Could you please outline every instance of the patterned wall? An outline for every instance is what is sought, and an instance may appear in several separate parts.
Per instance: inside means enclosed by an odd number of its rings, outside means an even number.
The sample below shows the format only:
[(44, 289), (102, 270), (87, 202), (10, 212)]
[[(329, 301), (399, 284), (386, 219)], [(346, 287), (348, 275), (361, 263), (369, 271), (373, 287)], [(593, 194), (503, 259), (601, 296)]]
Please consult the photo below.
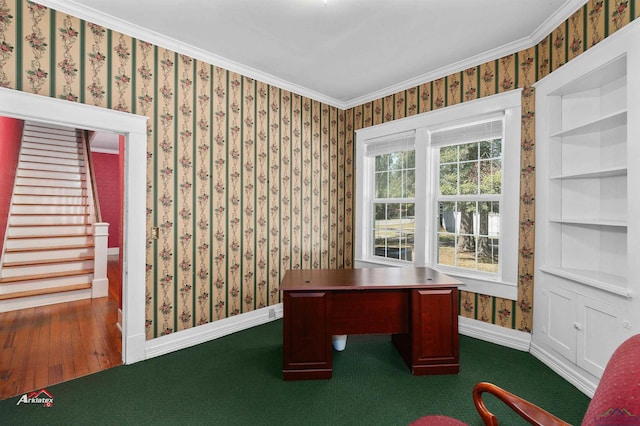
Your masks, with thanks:
[(26, 0), (0, 0), (0, 85), (14, 89), (149, 116), (147, 152), (147, 236), (154, 225), (160, 227), (160, 239), (147, 241), (146, 318), (147, 340), (279, 302), (278, 284), (286, 268), (352, 267), (353, 177), (354, 130), (516, 88), (523, 87), (519, 285), (517, 302), (462, 291), (461, 315), (528, 332), (532, 326), (535, 176), (534, 91), (530, 85), (638, 17), (637, 0), (591, 0), (536, 46), (344, 111), (44, 7)]
[(24, 0), (0, 0), (0, 85), (23, 91), (149, 116), (147, 154), (147, 236), (154, 225), (160, 228), (159, 240), (147, 240), (146, 293), (146, 332), (149, 339), (278, 303), (280, 279), (289, 268), (339, 268), (352, 266), (352, 243), (353, 133), (346, 135), (346, 112), (105, 28)]
[[(354, 129), (363, 128), (428, 111), (522, 87), (522, 121), (520, 195), (519, 276), (517, 301), (462, 291), (460, 299), (460, 312), (462, 316), (518, 330), (531, 331), (532, 324), (534, 257), (535, 196), (535, 99), (532, 84), (569, 61), (636, 18), (640, 12), (636, 0), (589, 0), (584, 6), (535, 46), (490, 62), (485, 63), (356, 107), (347, 111), (347, 117), (353, 117)], [(348, 124), (347, 131), (352, 132)]]

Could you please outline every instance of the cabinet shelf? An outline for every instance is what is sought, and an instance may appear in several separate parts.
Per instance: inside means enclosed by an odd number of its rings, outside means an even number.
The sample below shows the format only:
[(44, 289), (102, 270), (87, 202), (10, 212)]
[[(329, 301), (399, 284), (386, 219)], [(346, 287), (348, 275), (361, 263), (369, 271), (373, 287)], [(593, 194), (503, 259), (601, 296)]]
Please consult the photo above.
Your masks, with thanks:
[(624, 109), (598, 118), (594, 120), (566, 129), (552, 133), (550, 137), (555, 138), (585, 134), (591, 134), (597, 132), (603, 132), (618, 127), (625, 126), (627, 122), (627, 111)]
[(549, 221), (555, 223), (574, 225), (589, 226), (602, 226), (623, 228), (627, 228), (627, 221), (623, 220), (604, 219), (582, 218), (550, 218)]
[(611, 167), (598, 170), (594, 170), (585, 172), (573, 173), (558, 175), (554, 176), (550, 176), (549, 179), (554, 180), (577, 179), (602, 178), (614, 177), (619, 176), (627, 176), (627, 167)]
[(542, 266), (538, 269), (548, 274), (563, 278), (585, 285), (596, 288), (614, 294), (628, 298), (632, 298), (632, 293), (627, 287), (627, 279), (624, 277), (596, 271), (583, 270), (546, 266)]

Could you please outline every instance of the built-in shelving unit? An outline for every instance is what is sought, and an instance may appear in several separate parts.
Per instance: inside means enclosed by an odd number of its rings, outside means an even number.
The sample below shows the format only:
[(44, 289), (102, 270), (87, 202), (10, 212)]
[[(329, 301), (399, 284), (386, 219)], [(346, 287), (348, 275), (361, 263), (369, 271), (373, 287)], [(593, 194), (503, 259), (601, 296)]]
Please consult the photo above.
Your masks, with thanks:
[(636, 221), (640, 221), (640, 152), (639, 147), (640, 96), (638, 92), (640, 75), (640, 27), (635, 23), (619, 34), (612, 36), (541, 80), (536, 85), (536, 267), (534, 279), (534, 326), (532, 344), (556, 365), (563, 365), (571, 371), (568, 376), (589, 378), (594, 382), (598, 380), (611, 353), (623, 339), (639, 328), (639, 281), (640, 244)]

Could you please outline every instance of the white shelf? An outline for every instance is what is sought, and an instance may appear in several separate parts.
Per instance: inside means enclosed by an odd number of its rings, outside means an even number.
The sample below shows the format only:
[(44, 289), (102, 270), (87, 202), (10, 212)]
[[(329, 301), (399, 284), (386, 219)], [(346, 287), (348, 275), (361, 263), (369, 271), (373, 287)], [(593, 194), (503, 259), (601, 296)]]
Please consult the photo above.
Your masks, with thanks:
[(555, 223), (567, 224), (571, 225), (592, 226), (599, 226), (616, 227), (627, 228), (627, 221), (623, 220), (619, 220), (586, 218), (550, 218), (549, 221)]
[(627, 122), (627, 111), (625, 109), (603, 116), (591, 121), (566, 129), (550, 134), (551, 138), (571, 136), (586, 134), (603, 132), (612, 129), (616, 127), (625, 126)]
[(628, 298), (632, 298), (632, 293), (627, 287), (627, 280), (626, 277), (594, 271), (573, 269), (545, 266), (538, 268), (546, 273), (605, 291), (614, 294)]
[(554, 180), (575, 179), (603, 178), (613, 177), (620, 176), (627, 176), (627, 167), (612, 167), (610, 168), (605, 168), (600, 170), (596, 170), (584, 172), (567, 174), (552, 176), (548, 179)]

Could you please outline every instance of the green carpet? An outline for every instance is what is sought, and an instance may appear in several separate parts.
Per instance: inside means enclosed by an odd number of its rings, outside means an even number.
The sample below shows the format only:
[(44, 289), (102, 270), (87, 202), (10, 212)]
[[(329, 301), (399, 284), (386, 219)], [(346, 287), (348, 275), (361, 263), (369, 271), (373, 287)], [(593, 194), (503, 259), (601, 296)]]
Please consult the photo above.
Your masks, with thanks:
[[(135, 364), (115, 368), (47, 388), (54, 398), (54, 407), (48, 408), (34, 404), (16, 405), (20, 396), (0, 401), (0, 425), (90, 425), (94, 424), (175, 425), (199, 424), (216, 425), (406, 425), (417, 418), (429, 414), (443, 414), (455, 417), (472, 425), (482, 425), (471, 400), (472, 385), (480, 381), (492, 382), (530, 400), (572, 424), (579, 424), (590, 399), (529, 354), (464, 336), (460, 337), (461, 373), (457, 375), (413, 377), (387, 335), (350, 336), (344, 352), (335, 352), (332, 380), (288, 382), (282, 381), (282, 320), (273, 322), (190, 348)], [(485, 402), (504, 425), (526, 424), (490, 395)]]

